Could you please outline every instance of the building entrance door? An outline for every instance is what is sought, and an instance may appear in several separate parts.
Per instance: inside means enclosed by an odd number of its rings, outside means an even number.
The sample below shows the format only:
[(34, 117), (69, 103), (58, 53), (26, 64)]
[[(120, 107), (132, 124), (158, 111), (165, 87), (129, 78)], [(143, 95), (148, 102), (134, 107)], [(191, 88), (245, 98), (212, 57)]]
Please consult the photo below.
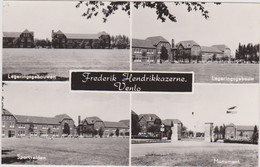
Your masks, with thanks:
[(8, 133), (8, 137), (10, 138), (15, 136), (15, 131), (9, 130)]

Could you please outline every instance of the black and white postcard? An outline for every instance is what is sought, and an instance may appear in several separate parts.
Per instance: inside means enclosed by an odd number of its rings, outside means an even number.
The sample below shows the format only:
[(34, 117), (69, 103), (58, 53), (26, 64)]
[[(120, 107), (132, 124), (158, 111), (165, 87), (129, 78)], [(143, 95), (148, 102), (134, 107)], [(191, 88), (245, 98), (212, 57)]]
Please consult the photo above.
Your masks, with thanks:
[(259, 166), (259, 117), (260, 97), (259, 93), (260, 1), (209, 2), (193, 1), (189, 2), (167, 1), (84, 1), (56, 0), (52, 1), (34, 0), (29, 1), (19, 0), (12, 1), (4, 0), (2, 4), (1, 61), (2, 78), (1, 155), (1, 166), (53, 166), (192, 166), (215, 167), (255, 167)]

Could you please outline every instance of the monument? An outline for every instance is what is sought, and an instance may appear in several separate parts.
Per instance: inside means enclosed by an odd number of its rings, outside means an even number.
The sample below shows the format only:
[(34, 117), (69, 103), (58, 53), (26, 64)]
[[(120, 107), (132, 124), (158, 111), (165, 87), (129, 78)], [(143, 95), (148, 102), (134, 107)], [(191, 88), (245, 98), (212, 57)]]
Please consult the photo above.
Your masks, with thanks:
[(209, 122), (207, 123), (205, 123), (205, 130), (204, 141), (209, 142), (213, 142), (213, 123)]

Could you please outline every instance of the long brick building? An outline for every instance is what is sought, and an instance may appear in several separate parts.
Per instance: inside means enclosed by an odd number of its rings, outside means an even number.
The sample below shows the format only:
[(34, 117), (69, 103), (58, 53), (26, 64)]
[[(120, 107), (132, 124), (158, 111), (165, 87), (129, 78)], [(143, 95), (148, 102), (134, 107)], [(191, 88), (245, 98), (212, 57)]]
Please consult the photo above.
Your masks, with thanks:
[(110, 35), (105, 32), (104, 31), (96, 34), (87, 34), (67, 33), (63, 33), (63, 32), (59, 30), (56, 32), (55, 33), (53, 29), (52, 32), (52, 44), (54, 48), (95, 48), (93, 49), (100, 48), (110, 48)]
[(3, 48), (33, 48), (34, 46), (34, 32), (30, 31), (28, 31), (27, 29), (22, 32), (3, 32)]
[(227, 125), (226, 124), (225, 131), (225, 139), (236, 140), (251, 140), (254, 131), (254, 127), (256, 126), (252, 126), (246, 125), (247, 126), (240, 125), (236, 125), (232, 123), (231, 123)]
[(122, 136), (126, 136), (126, 133), (129, 133), (129, 120), (122, 120), (118, 122), (110, 122), (101, 120), (100, 118), (96, 116), (90, 117), (84, 118), (86, 119), (81, 120), (80, 115), (78, 118), (78, 132), (79, 136), (89, 137), (93, 137), (101, 130), (103, 131), (103, 135), (104, 137), (115, 136), (117, 130), (119, 131), (119, 135)]
[(2, 137), (6, 138), (15, 137), (41, 137), (51, 136), (54, 137), (60, 137), (63, 135), (70, 135), (74, 136), (76, 131), (75, 130), (75, 126), (74, 122), (71, 117), (65, 114), (57, 115), (53, 117), (42, 117), (32, 116), (18, 115), (14, 115), (6, 109), (2, 109)]
[(153, 37), (149, 37), (145, 39), (132, 39), (132, 62), (145, 62), (154, 63), (163, 62), (160, 60), (160, 56), (162, 53), (162, 47), (166, 47), (169, 59), (164, 62), (177, 62), (175, 61), (181, 62), (190, 61), (188, 62), (195, 61), (199, 62), (216, 61), (228, 61), (231, 57), (231, 51), (229, 47), (223, 44), (218, 45), (206, 46), (202, 46), (195, 41), (191, 40), (181, 41), (175, 44), (173, 38), (171, 44), (164, 38), (160, 36)]

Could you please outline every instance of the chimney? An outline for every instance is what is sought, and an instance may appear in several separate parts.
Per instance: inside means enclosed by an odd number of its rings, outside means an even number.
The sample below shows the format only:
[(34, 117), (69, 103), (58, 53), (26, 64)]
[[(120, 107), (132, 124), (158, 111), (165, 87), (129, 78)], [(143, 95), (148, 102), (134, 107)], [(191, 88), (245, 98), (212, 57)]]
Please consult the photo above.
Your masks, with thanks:
[(173, 49), (175, 44), (174, 43), (174, 39), (172, 39), (172, 47)]
[(52, 39), (54, 36), (54, 30), (52, 30)]
[(78, 126), (81, 122), (81, 118), (82, 117), (78, 116)]

